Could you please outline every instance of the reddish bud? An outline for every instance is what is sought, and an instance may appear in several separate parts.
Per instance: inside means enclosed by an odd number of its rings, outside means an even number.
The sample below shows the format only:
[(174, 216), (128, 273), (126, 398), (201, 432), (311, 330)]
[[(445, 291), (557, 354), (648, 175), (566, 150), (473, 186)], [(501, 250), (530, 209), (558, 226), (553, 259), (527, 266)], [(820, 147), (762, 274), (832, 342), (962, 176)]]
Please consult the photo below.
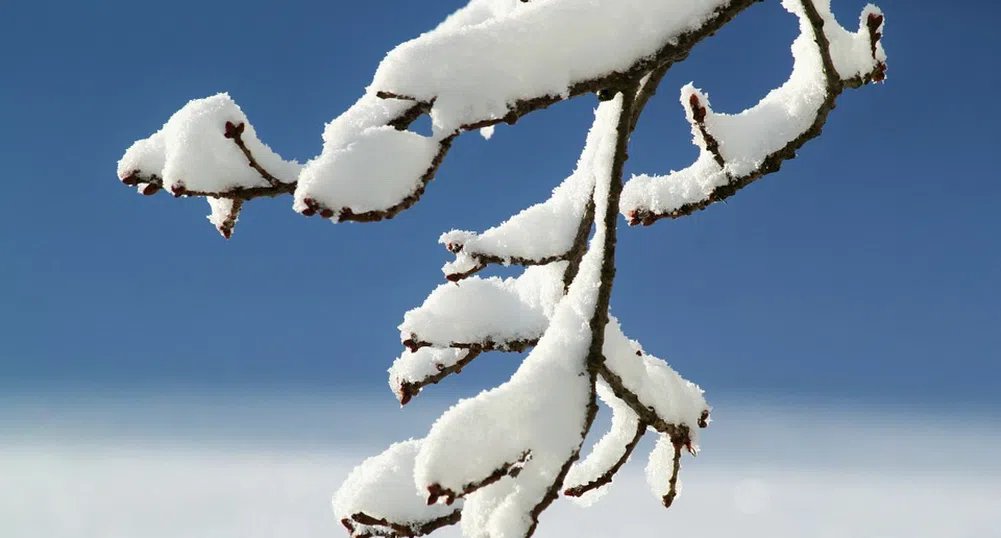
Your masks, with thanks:
[(321, 218), (328, 219), (332, 218), (334, 215), (334, 211), (328, 208), (325, 208), (319, 211)]
[(692, 110), (693, 118), (696, 123), (703, 123), (706, 117), (707, 112), (706, 108), (701, 105), (698, 95), (693, 93), (690, 97), (689, 103)]
[(141, 194), (145, 196), (150, 196), (156, 194), (161, 188), (160, 186), (152, 183), (147, 183), (142, 187)]
[(119, 179), (126, 185), (136, 187), (139, 183), (139, 170), (133, 170), (126, 175)]
[(245, 129), (245, 125), (242, 121), (240, 124), (236, 125), (229, 121), (227, 121), (225, 125), (224, 137), (227, 138), (238, 139)]
[(174, 197), (180, 197), (186, 193), (186, 189), (183, 183), (178, 183), (171, 186), (170, 191)]
[(316, 203), (314, 199), (306, 197), (302, 202), (307, 206), (300, 213), (305, 216), (310, 217), (316, 214), (318, 205)]

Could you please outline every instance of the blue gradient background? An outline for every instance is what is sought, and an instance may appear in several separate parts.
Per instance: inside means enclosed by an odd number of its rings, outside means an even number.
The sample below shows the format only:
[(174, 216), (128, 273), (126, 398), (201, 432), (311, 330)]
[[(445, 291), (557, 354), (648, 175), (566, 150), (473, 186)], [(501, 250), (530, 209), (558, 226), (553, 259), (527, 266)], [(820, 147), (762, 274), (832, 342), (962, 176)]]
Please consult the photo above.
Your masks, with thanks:
[[(310, 517), (326, 519), (293, 535), (327, 536), (336, 525), (326, 512), (327, 496), (357, 457), (389, 441), (420, 433), (454, 399), (498, 384), (517, 366), (516, 356), (488, 355), (400, 411), (386, 385), (386, 369), (401, 350), (396, 324), (442, 280), (440, 266), (450, 257), (435, 241), (448, 228), (483, 230), (544, 197), (573, 169), (596, 102), (589, 97), (563, 103), (498, 130), (490, 142), (472, 134), (460, 138), (420, 204), (389, 222), (335, 225), (293, 214), (290, 198), (249, 202), (232, 241), (223, 241), (207, 222), (205, 201), (140, 196), (115, 180), (115, 163), (131, 142), (150, 134), (188, 100), (228, 90), (267, 143), (287, 158), (307, 159), (320, 152), (322, 125), (358, 99), (385, 51), (431, 27), (462, 1), (306, 2), (75, 2), (40, 0), (0, 8), (0, 157), (0, 477), (0, 513), (23, 518), (13, 537), (110, 537), (115, 506), (81, 504), (96, 490), (139, 504), (147, 475), (129, 470), (173, 457), (194, 474), (153, 500), (178, 511), (170, 520), (191, 527), (159, 527), (156, 536), (196, 536), (219, 521), (187, 517), (202, 508), (183, 505), (194, 483), (207, 496), (262, 486), (266, 499), (230, 498), (233, 514), (267, 508), (277, 521), (299, 521), (292, 499), (310, 499)], [(706, 436), (708, 484), (730, 491), (731, 482), (788, 471), (798, 480), (822, 472), (821, 488), (846, 468), (859, 475), (829, 507), (831, 518), (859, 491), (870, 491), (887, 506), (908, 495), (946, 495), (925, 473), (930, 469), (958, 480), (952, 504), (937, 504), (944, 527), (928, 524), (938, 513), (916, 498), (900, 512), (876, 514), (871, 521), (912, 522), (871, 536), (991, 536), (1001, 508), (996, 450), (1001, 412), (1001, 221), (996, 160), (1001, 8), (993, 1), (885, 1), (889, 81), (843, 94), (820, 139), (810, 142), (795, 159), (729, 201), (684, 219), (644, 228), (622, 228), (613, 309), (627, 333), (707, 390), (717, 420)], [(697, 156), (676, 92), (689, 80), (710, 93), (715, 111), (741, 111), (788, 77), (796, 20), (771, 0), (752, 7), (670, 72), (635, 135), (626, 175), (683, 168)], [(38, 522), (73, 513), (82, 523), (42, 534), (25, 503), (40, 509)], [(216, 450), (225, 459), (247, 453), (258, 458), (230, 475), (214, 475)], [(265, 483), (282, 461), (297, 462), (287, 495)], [(836, 15), (852, 29), (864, 1), (833, 0)], [(815, 530), (804, 517), (790, 536), (834, 537)], [(972, 515), (969, 535), (950, 526), (960, 512)], [(755, 536), (749, 521), (711, 516)], [(252, 487), (241, 480), (256, 473), (265, 481)], [(940, 456), (943, 449), (962, 449), (965, 456)], [(90, 485), (110, 472), (117, 481)], [(795, 506), (797, 488), (782, 502)], [(854, 440), (857, 425), (870, 432)]]

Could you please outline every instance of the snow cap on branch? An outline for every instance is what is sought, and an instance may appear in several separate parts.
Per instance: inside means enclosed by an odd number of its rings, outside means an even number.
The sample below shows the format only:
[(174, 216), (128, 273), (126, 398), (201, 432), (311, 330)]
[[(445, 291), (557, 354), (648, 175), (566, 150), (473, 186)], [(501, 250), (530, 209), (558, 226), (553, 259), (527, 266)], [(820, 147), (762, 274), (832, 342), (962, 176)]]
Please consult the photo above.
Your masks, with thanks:
[(355, 536), (363, 535), (372, 527), (395, 536), (420, 536), (441, 526), (457, 522), (461, 502), (453, 506), (427, 505), (413, 486), (414, 458), (424, 441), (413, 439), (394, 444), (381, 454), (368, 458), (351, 472), (333, 497), (333, 507), (336, 517)]
[[(222, 93), (209, 98), (192, 100), (169, 119), (161, 129), (148, 138), (135, 142), (125, 153), (118, 164), (118, 176), (124, 180), (144, 182), (154, 176), (162, 180), (161, 187), (178, 195), (191, 191), (207, 193), (223, 193), (240, 188), (269, 187), (269, 181), (248, 164), (247, 156), (233, 140), (233, 134), (238, 130), (239, 139), (260, 165), (271, 172), (278, 181), (287, 183), (295, 181), (301, 166), (294, 161), (285, 161), (259, 140), (255, 131), (240, 108), (231, 100), (228, 94)], [(234, 130), (227, 128), (228, 123)]]
[(565, 95), (573, 84), (611, 73), (627, 71), (638, 59), (652, 56), (667, 43), (674, 42), (683, 33), (697, 29), (719, 9), (731, 2), (726, 0), (673, 1), (627, 0), (547, 0), (517, 4), (508, 0), (505, 8), (488, 13), (483, 2), (473, 2), (465, 9), (476, 12), (478, 16), (461, 16), (395, 48), (381, 63), (369, 88), (433, 104), (431, 114), (436, 132), (450, 133), (467, 124), (487, 118), (503, 118), (515, 101), (546, 95)]
[(472, 277), (457, 284), (449, 283), (440, 285), (428, 296), (423, 305), (406, 313), (400, 326), (401, 338), (408, 347), (415, 349), (427, 345), (443, 348), (450, 347), (476, 347), (504, 350), (537, 340), (545, 330), (553, 308), (562, 295), (562, 274), (567, 264), (561, 263), (527, 268), (519, 277), (502, 279), (495, 277), (486, 278)]
[[(882, 81), (885, 75), (885, 53), (879, 40), (883, 22), (882, 14), (872, 4), (864, 9), (860, 29), (852, 34), (841, 27), (830, 12), (829, 1), (783, 0), (783, 6), (799, 17), (801, 32), (792, 45), (794, 65), (790, 78), (751, 108), (734, 115), (712, 112), (705, 94), (688, 84), (682, 89), (681, 100), (692, 129), (695, 144), (701, 149), (698, 159), (690, 167), (662, 176), (639, 175), (632, 178), (625, 186), (620, 203), (621, 212), (633, 223), (649, 224), (662, 217), (674, 218), (704, 207), (731, 194), (764, 174), (777, 170), (783, 160), (793, 157), (797, 149), (809, 139), (817, 136), (835, 99), (845, 86), (856, 86), (872, 81)], [(822, 22), (822, 34), (817, 34), (816, 22)], [(810, 20), (814, 13), (819, 20)]]

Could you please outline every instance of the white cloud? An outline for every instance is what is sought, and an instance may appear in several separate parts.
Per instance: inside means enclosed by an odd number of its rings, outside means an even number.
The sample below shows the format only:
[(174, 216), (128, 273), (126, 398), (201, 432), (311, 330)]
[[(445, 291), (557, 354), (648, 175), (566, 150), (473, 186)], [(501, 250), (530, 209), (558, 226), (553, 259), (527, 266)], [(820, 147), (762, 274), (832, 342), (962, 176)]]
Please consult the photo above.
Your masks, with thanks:
[[(435, 411), (433, 403), (410, 414), (387, 405), (361, 415), (362, 401), (314, 399), (245, 398), (166, 398), (128, 402), (112, 399), (86, 405), (24, 403), (0, 412), (0, 534), (4, 538), (314, 538), (346, 535), (329, 512), (329, 497), (355, 462), (381, 449), (382, 436), (401, 437), (424, 430)], [(943, 418), (822, 410), (792, 412), (746, 408), (727, 417), (729, 407), (717, 405), (717, 419), (705, 437), (702, 457), (685, 459), (682, 494), (670, 510), (662, 509), (645, 484), (641, 461), (633, 460), (604, 499), (586, 510), (563, 501), (544, 514), (538, 537), (613, 537), (656, 536), (771, 538), (1001, 538), (1001, 469), (996, 452), (1001, 443), (1001, 429), (989, 422), (965, 425)], [(365, 446), (346, 442), (362, 436)]]

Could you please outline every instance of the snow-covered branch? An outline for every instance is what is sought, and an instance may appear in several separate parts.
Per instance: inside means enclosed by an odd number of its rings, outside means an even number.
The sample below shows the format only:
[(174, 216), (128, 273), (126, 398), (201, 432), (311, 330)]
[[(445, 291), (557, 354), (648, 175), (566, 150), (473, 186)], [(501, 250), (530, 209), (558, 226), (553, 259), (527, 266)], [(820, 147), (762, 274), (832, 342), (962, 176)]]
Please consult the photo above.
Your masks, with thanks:
[[(333, 221), (371, 222), (391, 218), (416, 203), (435, 174), (458, 134), (504, 122), (514, 124), (520, 117), (569, 98), (630, 86), (652, 71), (661, 72), (687, 56), (691, 48), (757, 0), (706, 0), (697, 2), (667, 3), (644, 0), (605, 0), (583, 3), (560, 0), (494, 6), (485, 0), (473, 0), (437, 28), (403, 44), (387, 54), (366, 94), (325, 128), (323, 152), (304, 165), (284, 160), (261, 142), (239, 107), (225, 94), (189, 102), (149, 138), (136, 142), (118, 163), (118, 178), (149, 196), (164, 188), (178, 195), (240, 200), (295, 194), (294, 210), (306, 216), (318, 215)], [(435, 133), (426, 137), (406, 130), (413, 121), (426, 113), (432, 118)], [(226, 122), (245, 129), (246, 150), (227, 135)], [(226, 227), (216, 226), (228, 238), (237, 219), (233, 213)], [(213, 208), (212, 222), (223, 220)]]
[(595, 494), (584, 497), (587, 493), (601, 491), (603, 487), (611, 483), (614, 476), (627, 461), (647, 429), (647, 425), (642, 422), (627, 404), (617, 399), (605, 383), (599, 380), (596, 386), (599, 397), (611, 409), (612, 417), (610, 429), (595, 445), (587, 457), (574, 465), (565, 481), (575, 485), (565, 488), (564, 495), (581, 498), (583, 503), (590, 504), (599, 496)]
[[(575, 170), (545, 200), (480, 233), (452, 229), (439, 239), (456, 257), (442, 268), (446, 278), (398, 327), (405, 349), (389, 369), (389, 384), (402, 405), (488, 351), (528, 351), (515, 373), (501, 385), (459, 402), (438, 418), (424, 439), (404, 441), (359, 464), (333, 498), (334, 513), (353, 537), (413, 538), (456, 523), (471, 538), (529, 538), (535, 531), (541, 513), (561, 494), (593, 501), (612, 481), (648, 431), (660, 437), (647, 465), (648, 483), (664, 505), (671, 506), (677, 496), (682, 450), (697, 454), (699, 430), (708, 426), (710, 409), (700, 388), (626, 336), (610, 312), (619, 213), (634, 224), (684, 216), (725, 198), (778, 167), (820, 131), (840, 92), (886, 78), (882, 12), (871, 4), (863, 10), (859, 30), (850, 33), (835, 22), (828, 0), (781, 0), (800, 20), (800, 35), (791, 46), (795, 63), (789, 81), (737, 116), (713, 112), (706, 94), (687, 84), (680, 95), (700, 156), (689, 168), (663, 176), (637, 176), (622, 185), (629, 138), (668, 69), (756, 0), (572, 0), (520, 1), (472, 0), (432, 30), (397, 47), (384, 58), (363, 97), (324, 127), (322, 153), (304, 164), (285, 160), (263, 143), (239, 107), (225, 93), (189, 102), (150, 137), (132, 144), (118, 164), (118, 178), (147, 195), (165, 190), (177, 197), (206, 197), (211, 207), (210, 221), (229, 239), (246, 200), (292, 194), (296, 212), (335, 221), (366, 222), (391, 218), (418, 201), (459, 134), (508, 122), (566, 99), (594, 93), (600, 101)], [(612, 411), (611, 427), (582, 461), (579, 454), (597, 414), (599, 397)], [(489, 264), (524, 265), (519, 275), (506, 278), (473, 276)], [(425, 114), (433, 121), (430, 136), (410, 131), (410, 124)]]
[(795, 157), (796, 151), (809, 140), (819, 136), (837, 97), (847, 89), (885, 80), (886, 56), (880, 41), (884, 19), (879, 9), (870, 4), (862, 11), (858, 32), (849, 32), (839, 25), (830, 11), (829, 0), (783, 0), (783, 5), (800, 18), (801, 33), (792, 46), (794, 65), (792, 74), (787, 82), (767, 95), (755, 106), (735, 116), (712, 112), (706, 95), (689, 84), (682, 89), (681, 100), (692, 128), (695, 143), (701, 148), (700, 156), (690, 167), (662, 176), (639, 175), (627, 182), (620, 210), (631, 223), (648, 225), (662, 218), (676, 218), (690, 214), (731, 196), (760, 177), (778, 171), (783, 161)]
[(352, 471), (333, 498), (333, 512), (354, 538), (377, 536), (408, 538), (426, 535), (440, 527), (457, 523), (460, 518), (461, 503), (455, 506), (427, 505), (413, 487), (414, 458), (424, 441), (411, 439), (391, 446), (383, 453), (366, 460)]

